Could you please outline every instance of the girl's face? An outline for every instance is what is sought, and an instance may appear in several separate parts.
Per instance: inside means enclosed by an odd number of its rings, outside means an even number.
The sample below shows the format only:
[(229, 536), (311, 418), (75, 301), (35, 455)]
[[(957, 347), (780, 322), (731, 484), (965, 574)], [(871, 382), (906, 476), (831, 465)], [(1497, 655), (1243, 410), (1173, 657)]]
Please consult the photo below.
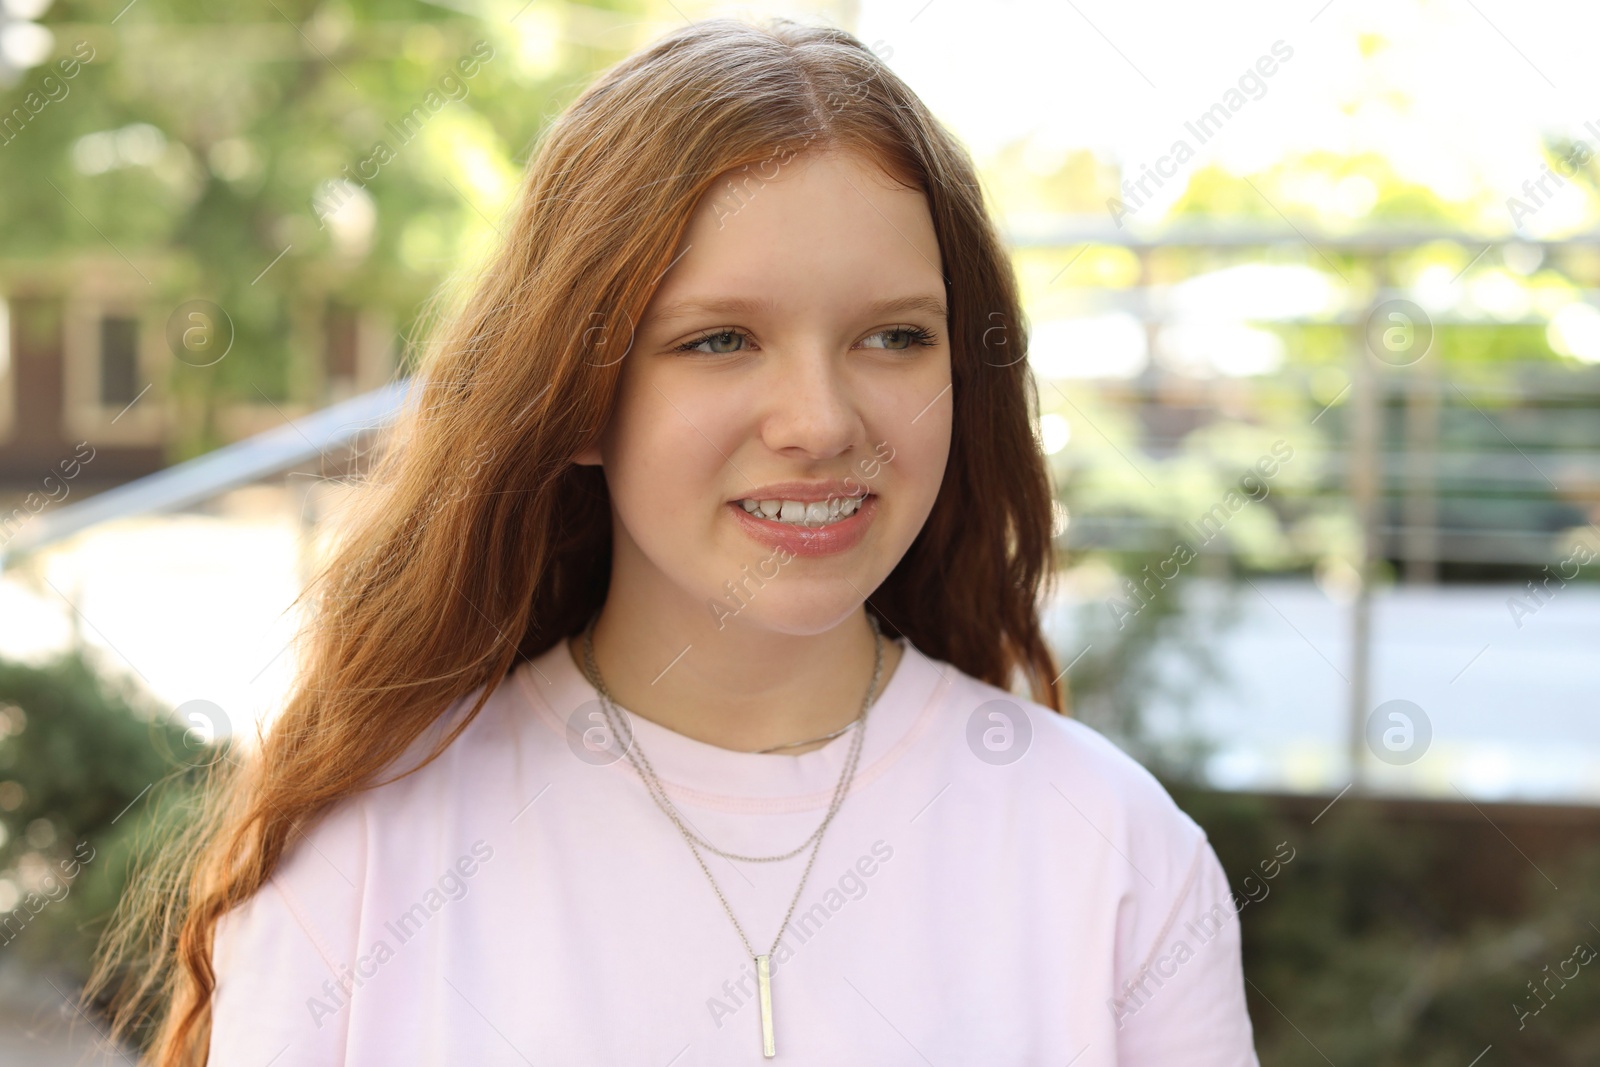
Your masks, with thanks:
[(940, 251), (924, 196), (889, 184), (872, 164), (839, 153), (796, 156), (725, 174), (698, 205), (678, 253), (637, 325), (623, 363), (616, 408), (599, 444), (576, 460), (603, 465), (614, 511), (612, 597), (630, 609), (689, 626), (697, 613), (713, 630), (745, 625), (798, 635), (828, 631), (858, 609), (904, 555), (933, 507), (948, 457), (952, 416), (950, 347)]

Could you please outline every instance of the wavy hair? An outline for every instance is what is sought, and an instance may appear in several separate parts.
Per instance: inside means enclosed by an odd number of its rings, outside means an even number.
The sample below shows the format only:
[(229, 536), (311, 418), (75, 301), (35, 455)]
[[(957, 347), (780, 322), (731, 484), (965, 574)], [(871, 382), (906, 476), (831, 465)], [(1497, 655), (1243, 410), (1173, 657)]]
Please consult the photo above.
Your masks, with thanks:
[(307, 586), (299, 671), (283, 710), (241, 767), (223, 767), (205, 787), (197, 815), (138, 876), (103, 942), (85, 999), (103, 996), (115, 1035), (137, 1037), (160, 1067), (206, 1063), (215, 979), (210, 956), (217, 922), (264, 885), (290, 842), (333, 804), (371, 786), (450, 706), (481, 687), (483, 692), (427, 758), (454, 740), (512, 668), (580, 630), (605, 599), (613, 521), (602, 469), (572, 462), (606, 426), (630, 336), (703, 195), (802, 151), (852, 151), (926, 198), (943, 260), (950, 314), (954, 430), (945, 475), (926, 525), (867, 605), (889, 637), (904, 635), (922, 652), (1005, 689), (1023, 680), (1036, 701), (1065, 714), (1052, 655), (1040, 633), (1039, 599), (1052, 574), (1052, 490), (1032, 425), (1038, 408), (1014, 276), (966, 152), (887, 65), (846, 31), (776, 19), (760, 24), (711, 18), (675, 31), (603, 72), (545, 131), (527, 166), (506, 238), (454, 312), (438, 321), (401, 413), (326, 564)]

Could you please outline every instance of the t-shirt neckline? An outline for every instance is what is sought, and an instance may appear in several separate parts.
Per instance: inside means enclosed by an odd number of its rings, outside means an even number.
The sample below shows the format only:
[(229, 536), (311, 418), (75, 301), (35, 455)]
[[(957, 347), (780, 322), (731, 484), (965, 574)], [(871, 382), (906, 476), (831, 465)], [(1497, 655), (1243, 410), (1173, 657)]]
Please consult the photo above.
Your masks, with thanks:
[[(816, 749), (799, 754), (738, 752), (693, 739), (615, 705), (625, 714), (636, 743), (673, 800), (722, 809), (771, 812), (808, 810), (829, 805), (858, 728), (853, 728)], [(950, 684), (946, 674), (902, 636), (902, 657), (869, 709), (852, 791), (862, 788), (883, 773), (926, 727), (933, 696)], [(562, 737), (573, 758), (638, 777), (630, 759), (619, 749), (609, 755), (584, 748), (581, 735), (599, 709), (599, 694), (570, 656), (565, 638), (514, 671), (517, 679), (539, 713), (539, 721)]]

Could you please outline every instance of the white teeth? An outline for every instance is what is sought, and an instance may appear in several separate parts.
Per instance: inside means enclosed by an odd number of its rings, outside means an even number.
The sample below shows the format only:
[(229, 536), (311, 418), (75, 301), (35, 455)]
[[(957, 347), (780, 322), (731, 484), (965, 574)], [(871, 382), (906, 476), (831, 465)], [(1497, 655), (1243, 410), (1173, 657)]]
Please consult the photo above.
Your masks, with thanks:
[(835, 497), (827, 501), (805, 502), (789, 500), (765, 500), (743, 499), (738, 502), (746, 512), (763, 518), (788, 524), (812, 527), (830, 524), (849, 517), (857, 511), (865, 497)]

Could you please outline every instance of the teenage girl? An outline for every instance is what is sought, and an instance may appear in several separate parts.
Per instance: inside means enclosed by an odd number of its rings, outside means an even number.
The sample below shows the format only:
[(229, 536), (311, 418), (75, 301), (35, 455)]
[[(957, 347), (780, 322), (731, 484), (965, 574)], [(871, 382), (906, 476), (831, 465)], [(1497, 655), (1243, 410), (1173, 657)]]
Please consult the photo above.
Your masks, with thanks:
[(181, 852), (182, 876), (136, 889), (106, 958), (109, 974), (143, 928), (157, 953), (123, 994), (119, 1033), (145, 1025), (154, 1064), (228, 1067), (388, 1067), (399, 1064), (678, 1065), (1001, 1065), (1225, 1067), (1254, 1064), (1232, 893), (1210, 844), (1144, 769), (1065, 713), (1036, 608), (1052, 568), (1051, 485), (1029, 418), (1037, 413), (1015, 280), (965, 151), (875, 54), (838, 29), (711, 20), (684, 27), (609, 70), (551, 125), (529, 165), (503, 248), (432, 344), (357, 512), (314, 587), (297, 688), (255, 752), (217, 784)]

